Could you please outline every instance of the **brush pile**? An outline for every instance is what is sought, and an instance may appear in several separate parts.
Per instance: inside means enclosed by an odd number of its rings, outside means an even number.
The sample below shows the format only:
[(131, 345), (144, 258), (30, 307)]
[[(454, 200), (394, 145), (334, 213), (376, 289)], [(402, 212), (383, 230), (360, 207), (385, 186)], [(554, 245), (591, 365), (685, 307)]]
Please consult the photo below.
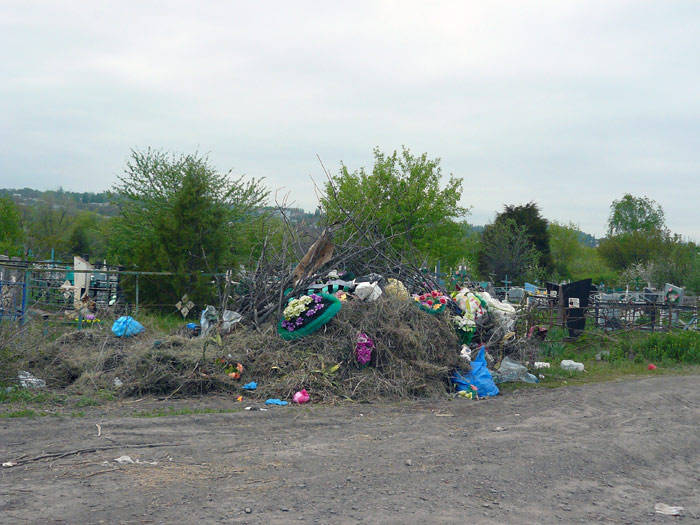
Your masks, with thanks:
[[(39, 377), (45, 379), (50, 387), (66, 387), (71, 391), (83, 393), (103, 389), (116, 390), (125, 396), (160, 395), (194, 395), (217, 391), (243, 394), (242, 385), (249, 381), (258, 382), (258, 389), (245, 395), (263, 399), (274, 397), (286, 399), (305, 387), (317, 401), (407, 399), (444, 394), (450, 390), (449, 375), (454, 369), (466, 366), (459, 356), (458, 337), (447, 315), (430, 315), (420, 309), (413, 301), (389, 296), (373, 302), (347, 301), (332, 322), (310, 336), (292, 341), (281, 340), (273, 324), (257, 330), (242, 328), (223, 337), (195, 338), (190, 339), (174, 335), (155, 341), (145, 333), (128, 339), (117, 338), (105, 329), (94, 329), (67, 334), (41, 350), (27, 356), (26, 365)], [(366, 363), (359, 362), (356, 350), (360, 333), (372, 342), (371, 359)], [(231, 377), (227, 371), (240, 363), (244, 369), (238, 378)]]

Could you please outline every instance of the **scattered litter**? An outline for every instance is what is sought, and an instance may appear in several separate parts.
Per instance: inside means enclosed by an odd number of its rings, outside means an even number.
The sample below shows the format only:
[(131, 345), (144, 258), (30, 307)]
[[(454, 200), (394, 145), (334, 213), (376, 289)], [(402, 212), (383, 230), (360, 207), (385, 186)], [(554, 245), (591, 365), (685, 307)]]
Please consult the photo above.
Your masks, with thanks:
[(506, 430), (506, 428), (504, 427), (499, 426), (494, 429), (494, 432), (502, 432)]
[(302, 389), (302, 390), (295, 393), (293, 397), (293, 401), (298, 404), (303, 404), (309, 401), (310, 397), (306, 390), (307, 389)]
[(657, 503), (655, 506), (655, 512), (661, 514), (673, 516), (682, 516), (684, 508), (681, 506), (670, 506), (666, 504), (662, 503)]
[(242, 388), (247, 390), (251, 390), (251, 391), (256, 389), (258, 385), (257, 382), (253, 381), (250, 382), (242, 386)]
[(200, 319), (200, 324), (201, 328), (200, 333), (200, 337), (206, 337), (209, 333), (214, 325), (219, 319), (218, 314), (215, 307), (208, 304), (202, 312)]
[(235, 326), (234, 325), (238, 323), (242, 320), (242, 315), (237, 312), (229, 310), (224, 310), (222, 317), (222, 329), (224, 332), (228, 332), (232, 330)]
[(266, 405), (273, 405), (284, 406), (288, 404), (288, 402), (287, 401), (283, 401), (279, 399), (273, 399), (267, 399), (265, 402)]
[(538, 383), (539, 381), (536, 376), (528, 372), (526, 367), (509, 357), (505, 357), (502, 361), (499, 369), (494, 374), (494, 382), (497, 384), (510, 381), (521, 381), (529, 383)]
[(115, 321), (112, 327), (112, 331), (116, 337), (128, 337), (136, 335), (145, 331), (144, 326), (130, 316), (122, 316)]
[(6, 462), (2, 463), (2, 467), (7, 468), (9, 468), (17, 465), (17, 463), (16, 462), (8, 461), (10, 462)]
[(121, 381), (119, 377), (115, 377), (113, 381), (113, 384), (115, 388), (119, 388), (123, 386), (123, 382)]
[(237, 402), (242, 402), (243, 398), (243, 396), (238, 396), (236, 399)]
[(411, 459), (407, 459), (405, 462), (406, 466), (412, 466), (412, 461)]
[(548, 362), (540, 362), (536, 361), (535, 363), (534, 361), (533, 367), (536, 369), (546, 368), (550, 368), (550, 363)]
[(467, 360), (467, 362), (471, 362), (471, 350), (467, 345), (463, 345), (460, 354), (461, 357)]
[(185, 327), (189, 330), (188, 337), (195, 337), (199, 336), (201, 332), (201, 328), (198, 324), (194, 323), (187, 323)]
[(403, 282), (393, 278), (389, 278), (387, 286), (385, 288), (386, 293), (402, 299), (410, 299), (410, 294)]
[(583, 372), (585, 371), (583, 363), (572, 361), (574, 360), (561, 360), (561, 367), (563, 370), (572, 371)]
[(482, 397), (494, 396), (499, 394), (499, 390), (494, 382), (491, 374), (486, 365), (485, 352), (485, 347), (482, 346), (477, 356), (471, 364), (471, 371), (466, 374), (457, 371), (452, 375), (451, 380), (458, 391), (474, 391), (477, 398)]
[(359, 299), (371, 302), (376, 300), (382, 295), (382, 291), (377, 282), (371, 283), (366, 282), (362, 282), (357, 284), (355, 288), (354, 293)]
[(18, 374), (18, 378), (21, 386), (25, 388), (42, 388), (46, 387), (46, 382), (43, 380), (36, 377), (29, 372), (25, 371), (20, 371)]
[(647, 368), (647, 369), (651, 371), (656, 370), (657, 367), (653, 364), (649, 364)]
[(141, 464), (156, 465), (159, 464), (155, 461), (150, 462), (146, 461), (142, 461), (138, 459), (134, 460), (128, 455), (124, 455), (117, 458), (115, 458), (114, 461), (120, 464)]
[(264, 408), (252, 407), (254, 406), (249, 406), (244, 408), (246, 409), (244, 410), (251, 411), (266, 411), (268, 410)]

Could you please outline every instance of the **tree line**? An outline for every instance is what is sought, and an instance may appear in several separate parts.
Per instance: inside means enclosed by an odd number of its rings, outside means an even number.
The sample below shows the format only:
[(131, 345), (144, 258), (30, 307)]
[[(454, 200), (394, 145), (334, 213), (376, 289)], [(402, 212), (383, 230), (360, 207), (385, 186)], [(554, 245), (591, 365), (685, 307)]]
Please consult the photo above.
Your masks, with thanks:
[[(441, 171), (440, 159), (402, 149), (388, 154), (375, 148), (373, 167), (352, 169), (344, 164), (322, 184), (319, 209), (312, 213), (274, 208), (264, 180), (219, 171), (200, 154), (174, 154), (152, 149), (132, 151), (122, 174), (110, 192), (93, 194), (58, 191), (48, 193), (25, 189), (0, 196), (0, 253), (42, 260), (82, 255), (96, 261), (104, 259), (132, 270), (173, 272), (174, 278), (143, 283), (142, 297), (158, 298), (158, 303), (175, 302), (184, 293), (204, 296), (211, 285), (211, 274), (225, 271), (244, 272), (261, 252), (261, 244), (285, 243), (285, 228), (306, 228), (317, 234), (327, 226), (338, 240), (363, 239), (358, 221), (389, 239), (391, 249), (400, 258), (431, 269), (439, 262), (443, 270), (462, 268), (474, 279), (491, 281), (498, 284), (506, 278), (514, 283), (571, 280), (590, 277), (609, 286), (650, 283), (660, 287), (665, 281), (700, 291), (700, 249), (667, 229), (662, 207), (649, 198), (626, 194), (611, 203), (606, 236), (598, 244), (572, 222), (567, 224), (546, 220), (536, 202), (507, 204), (491, 223), (479, 228), (468, 223), (469, 208), (462, 206), (462, 180)], [(92, 202), (110, 210), (111, 216), (84, 207)]]

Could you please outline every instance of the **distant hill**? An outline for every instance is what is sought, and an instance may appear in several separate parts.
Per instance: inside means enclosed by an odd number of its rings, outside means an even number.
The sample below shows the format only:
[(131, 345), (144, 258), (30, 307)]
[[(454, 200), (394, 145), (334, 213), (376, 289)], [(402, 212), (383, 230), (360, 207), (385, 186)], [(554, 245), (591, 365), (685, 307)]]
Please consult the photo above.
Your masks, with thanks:
[[(17, 204), (29, 207), (43, 203), (56, 207), (69, 208), (76, 212), (85, 210), (94, 212), (104, 216), (110, 217), (118, 214), (118, 208), (114, 203), (120, 197), (109, 191), (97, 193), (89, 192), (76, 192), (66, 191), (60, 188), (56, 190), (37, 190), (28, 188), (20, 189), (0, 189), (0, 195), (9, 195)], [(296, 224), (302, 222), (309, 224), (316, 224), (321, 216), (319, 210), (308, 212), (300, 208), (287, 208), (284, 213), (291, 223)], [(262, 211), (278, 215), (282, 215), (276, 207), (263, 207)]]
[[(599, 240), (594, 236), (582, 231), (577, 230), (579, 242), (584, 245), (590, 247), (598, 247)], [(485, 225), (472, 225), (468, 225), (470, 231), (478, 235), (482, 234), (485, 228)]]
[(48, 204), (52, 206), (70, 208), (79, 211), (85, 210), (94, 212), (104, 216), (114, 216), (118, 212), (117, 208), (113, 203), (115, 197), (113, 193), (109, 192), (94, 193), (92, 192), (77, 192), (65, 191), (60, 188), (57, 190), (37, 190), (29, 188), (23, 188), (21, 189), (0, 189), (0, 195), (7, 195), (20, 205), (31, 206), (42, 203)]
[(579, 242), (582, 244), (589, 247), (598, 247), (599, 240), (595, 238), (595, 236), (589, 234), (578, 230)]

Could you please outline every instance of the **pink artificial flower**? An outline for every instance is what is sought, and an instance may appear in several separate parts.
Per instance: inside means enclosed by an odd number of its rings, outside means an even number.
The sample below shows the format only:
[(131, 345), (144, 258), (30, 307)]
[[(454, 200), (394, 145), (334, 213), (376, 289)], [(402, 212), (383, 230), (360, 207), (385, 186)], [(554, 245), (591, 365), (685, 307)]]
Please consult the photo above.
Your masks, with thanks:
[(447, 303), (447, 299), (445, 297), (441, 297), (439, 300), (440, 303), (444, 305), (445, 304)]
[(656, 370), (657, 367), (653, 364), (649, 364), (647, 368), (651, 371)]
[(433, 305), (433, 301), (428, 299), (428, 300), (425, 301), (427, 305), (431, 306)]
[(295, 393), (293, 397), (293, 402), (298, 403), (296, 404), (301, 404), (305, 403), (309, 401), (310, 397), (306, 390), (302, 388), (302, 390)]

